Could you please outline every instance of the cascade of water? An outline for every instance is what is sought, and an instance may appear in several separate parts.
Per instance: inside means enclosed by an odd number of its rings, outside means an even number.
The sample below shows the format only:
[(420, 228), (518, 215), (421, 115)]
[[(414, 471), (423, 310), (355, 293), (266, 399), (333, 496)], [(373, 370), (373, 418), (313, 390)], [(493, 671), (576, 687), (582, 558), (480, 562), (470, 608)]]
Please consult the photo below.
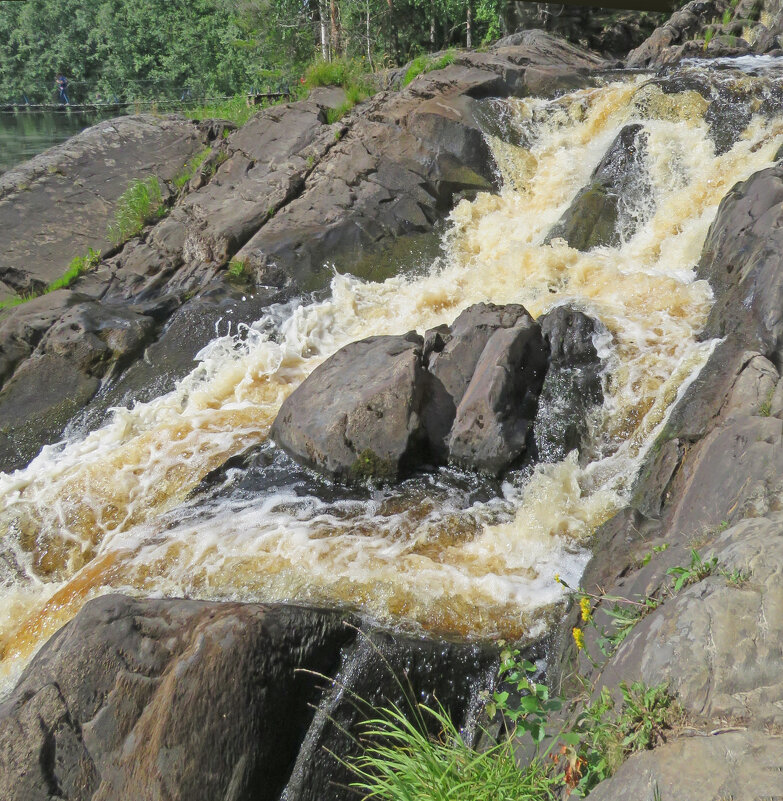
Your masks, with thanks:
[[(336, 273), (328, 299), (278, 309), (233, 336), (219, 337), (200, 353), (198, 366), (168, 395), (115, 412), (112, 422), (81, 439), (46, 448), (25, 470), (0, 477), (0, 523), (3, 533), (0, 567), (0, 653), (6, 673), (15, 672), (38, 644), (94, 594), (107, 591), (253, 600), (295, 600), (359, 607), (384, 621), (450, 635), (523, 637), (540, 633), (563, 594), (554, 573), (575, 585), (587, 560), (589, 535), (625, 501), (643, 453), (652, 443), (673, 400), (694, 377), (712, 346), (696, 337), (712, 302), (708, 285), (695, 279), (693, 269), (719, 201), (732, 185), (770, 162), (783, 139), (783, 119), (764, 111), (756, 95), (771, 92), (768, 78), (735, 73), (731, 80), (753, 84), (745, 105), (756, 110), (731, 148), (716, 151), (704, 98), (692, 91), (667, 92), (639, 76), (555, 98), (493, 101), (516, 143), (491, 138), (503, 179), (503, 191), (460, 203), (452, 213), (445, 258), (416, 273), (374, 284)], [(497, 490), (449, 471), (404, 482), (399, 488), (333, 493), (263, 444), (282, 400), (323, 360), (344, 344), (366, 336), (424, 329), (454, 319), (464, 306), (481, 301), (522, 303), (536, 316), (567, 302), (602, 320), (609, 333), (595, 342), (605, 363), (603, 404), (590, 421), (589, 459), (569, 458), (509, 477)], [(646, 133), (645, 173), (641, 191), (627, 201), (623, 214), (633, 222), (618, 245), (580, 253), (560, 240), (541, 244), (624, 125), (639, 122)], [(252, 484), (241, 469), (226, 471), (219, 491), (191, 492), (209, 472), (253, 444), (263, 448), (266, 479)]]

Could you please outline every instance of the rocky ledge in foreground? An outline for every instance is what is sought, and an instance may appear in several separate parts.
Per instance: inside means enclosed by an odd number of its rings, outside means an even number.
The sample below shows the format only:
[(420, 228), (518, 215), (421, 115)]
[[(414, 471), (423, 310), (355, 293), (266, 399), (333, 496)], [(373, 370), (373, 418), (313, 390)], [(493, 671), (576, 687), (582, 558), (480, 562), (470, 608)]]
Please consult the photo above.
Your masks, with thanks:
[[(475, 713), (479, 692), (497, 670), (497, 653), (474, 645), (459, 645), (391, 635), (340, 612), (274, 604), (213, 603), (183, 600), (138, 600), (114, 594), (90, 602), (42, 648), (25, 671), (13, 693), (0, 706), (0, 797), (5, 801), (129, 801), (134, 798), (149, 801), (275, 801), (338, 801), (355, 798), (348, 773), (333, 755), (347, 757), (356, 752), (357, 725), (367, 717), (368, 705), (398, 704), (402, 709), (413, 699), (433, 705), (435, 697), (462, 722)], [(397, 679), (406, 676), (405, 690)]]
[[(664, 686), (685, 711), (685, 724), (664, 745), (631, 757), (611, 779), (598, 785), (590, 797), (603, 801), (654, 797), (684, 801), (730, 798), (743, 801), (783, 796), (783, 737), (783, 581), (783, 378), (779, 372), (783, 361), (783, 167), (775, 165), (736, 185), (722, 201), (704, 246), (697, 272), (712, 285), (717, 299), (705, 329), (705, 337), (721, 337), (703, 370), (680, 399), (645, 462), (630, 505), (598, 530), (593, 555), (583, 577), (583, 590), (601, 598), (653, 599), (658, 605), (646, 611), (608, 657), (602, 655), (594, 628), (585, 627), (585, 645), (593, 661), (575, 648), (570, 629), (581, 622), (576, 608), (562, 626), (559, 662), (563, 689), (578, 691), (583, 687), (572, 679), (576, 672), (587, 678), (596, 696), (605, 687), (619, 700), (621, 682)], [(614, 630), (611, 599), (599, 602), (593, 613), (599, 629)], [(673, 590), (670, 569), (683, 567), (693, 571), (679, 591)]]
[(601, 365), (592, 337), (604, 327), (580, 311), (559, 307), (535, 321), (522, 306), (480, 303), (463, 310), (451, 326), (443, 325), (421, 334), (371, 337), (345, 346), (316, 369), (284, 402), (271, 430), (271, 437), (297, 460), (337, 480), (393, 480), (416, 468), (447, 463), (496, 476), (516, 463), (528, 451), (554, 460), (581, 446), (588, 412), (603, 399), (600, 376)]

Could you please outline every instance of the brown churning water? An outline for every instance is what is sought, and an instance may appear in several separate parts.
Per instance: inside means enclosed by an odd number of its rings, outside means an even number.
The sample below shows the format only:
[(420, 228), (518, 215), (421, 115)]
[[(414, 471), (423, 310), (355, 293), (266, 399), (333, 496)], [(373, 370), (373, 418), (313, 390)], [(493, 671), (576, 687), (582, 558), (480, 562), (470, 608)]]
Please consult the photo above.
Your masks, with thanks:
[[(694, 90), (665, 94), (645, 77), (636, 76), (556, 98), (494, 101), (494, 109), (524, 142), (524, 147), (491, 140), (505, 185), (501, 193), (461, 202), (452, 213), (444, 258), (416, 273), (375, 284), (336, 274), (328, 300), (283, 309), (230, 337), (217, 338), (201, 353), (198, 365), (171, 393), (131, 409), (117, 410), (111, 422), (80, 440), (44, 450), (24, 471), (0, 476), (0, 655), (3, 679), (8, 684), (38, 646), (91, 597), (108, 591), (215, 599), (293, 600), (359, 608), (387, 623), (451, 636), (520, 638), (541, 633), (563, 596), (555, 572), (575, 586), (586, 562), (590, 535), (626, 500), (641, 459), (662, 426), (672, 402), (697, 373), (713, 345), (696, 339), (712, 303), (709, 286), (695, 279), (694, 267), (719, 202), (732, 185), (771, 162), (783, 139), (783, 119), (756, 113), (731, 149), (717, 155), (705, 117), (707, 102)], [(482, 301), (523, 303), (535, 317), (559, 304), (571, 303), (603, 321), (609, 333), (595, 342), (606, 364), (603, 405), (590, 421), (589, 459), (571, 457), (506, 481), (499, 496), (473, 498), (433, 479), (408, 482), (404, 489), (326, 499), (282, 485), (254, 493), (232, 492), (230, 471), (222, 495), (187, 497), (207, 473), (251, 445), (263, 443), (282, 400), (324, 359), (347, 342), (371, 335), (420, 330), (454, 319), (463, 307)], [(618, 247), (579, 252), (559, 241), (543, 246), (542, 240), (583, 185), (620, 129), (630, 122), (642, 123), (648, 136), (644, 187), (629, 202), (625, 217), (640, 224)], [(742, 87), (744, 102), (760, 108), (771, 79), (732, 69), (720, 78)], [(703, 66), (685, 68), (704, 76)]]

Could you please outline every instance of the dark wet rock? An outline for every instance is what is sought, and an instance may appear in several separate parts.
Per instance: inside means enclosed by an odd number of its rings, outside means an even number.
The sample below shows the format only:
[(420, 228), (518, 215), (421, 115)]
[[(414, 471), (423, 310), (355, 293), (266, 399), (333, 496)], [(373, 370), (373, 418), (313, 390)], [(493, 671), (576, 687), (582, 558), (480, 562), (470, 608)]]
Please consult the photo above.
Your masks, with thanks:
[(685, 737), (652, 750), (636, 754), (620, 767), (616, 775), (593, 790), (590, 797), (597, 801), (621, 801), (651, 797), (657, 792), (661, 798), (675, 798), (679, 801), (703, 801), (707, 799), (732, 799), (736, 801), (752, 801), (779, 796), (783, 788), (779, 768), (783, 755), (783, 738), (777, 735), (758, 732), (729, 731), (713, 736), (705, 736), (708, 732), (701, 732), (701, 736)]
[(743, 345), (766, 354), (780, 353), (783, 346), (783, 273), (780, 269), (779, 255), (783, 241), (783, 230), (779, 223), (783, 215), (783, 165), (777, 164), (752, 175), (747, 181), (739, 183), (724, 197), (708, 234), (697, 270), (698, 277), (708, 280), (717, 298), (706, 325), (705, 335), (709, 337), (736, 336)]
[(487, 344), (497, 330), (515, 326), (520, 319), (531, 319), (522, 305), (510, 304), (499, 306), (494, 304), (480, 303), (467, 308), (459, 315), (450, 327), (444, 326), (425, 333), (424, 351), (429, 378), (427, 403), (423, 411), (423, 420), (433, 458), (442, 462), (448, 458), (449, 449), (446, 441), (454, 421), (457, 409), (473, 376), (479, 360)]
[(308, 704), (316, 700), (318, 681), (309, 671), (328, 673), (338, 661), (341, 647), (352, 635), (339, 613), (281, 606), (206, 603), (181, 600), (134, 600), (121, 596), (107, 596), (87, 604), (78, 616), (48, 641), (24, 673), (12, 695), (0, 706), (0, 795), (9, 801), (32, 801), (56, 798), (117, 800), (130, 798), (173, 799), (277, 798), (295, 758), (300, 739), (312, 714)]
[[(730, 4), (721, 0), (693, 0), (674, 13), (663, 25), (658, 28), (638, 47), (630, 52), (625, 60), (625, 66), (629, 68), (640, 68), (657, 67), (674, 63), (686, 56), (696, 57), (705, 55), (704, 46), (704, 33), (713, 20), (721, 17)], [(701, 42), (696, 42), (697, 37)]]
[(499, 329), (491, 336), (478, 361), (469, 385), (457, 407), (455, 418), (448, 439), (449, 461), (461, 467), (498, 476), (524, 453), (547, 366), (548, 349), (542, 337), (540, 327), (528, 315), (519, 319), (513, 327)]
[(406, 472), (427, 465), (451, 463), (460, 467), (498, 476), (523, 454), (548, 362), (548, 349), (539, 327), (521, 305), (500, 306), (481, 303), (464, 310), (450, 327), (445, 325), (427, 332), (424, 339), (413, 331), (403, 337), (373, 337), (350, 344), (319, 366), (282, 405), (271, 431), (273, 439), (297, 460), (340, 480), (396, 480)]
[(18, 316), (6, 322), (7, 329), (24, 331), (19, 349), (3, 354), (10, 366), (35, 342), (35, 347), (5, 383), (0, 394), (0, 467), (5, 471), (22, 467), (48, 442), (57, 441), (69, 420), (95, 395), (105, 377), (139, 356), (157, 330), (155, 319), (133, 309), (97, 303), (86, 296), (63, 290), (34, 301)]
[(575, 449), (581, 450), (587, 434), (587, 418), (592, 409), (603, 402), (601, 379), (602, 364), (593, 341), (597, 334), (608, 335), (604, 326), (584, 313), (566, 306), (560, 306), (539, 318), (543, 338), (549, 347), (550, 362), (539, 398), (533, 433), (538, 461), (558, 461)]
[[(421, 718), (421, 712), (412, 710), (411, 699), (435, 709), (440, 702), (448, 709), (456, 725), (462, 729), (468, 743), (475, 734), (475, 719), (480, 707), (479, 693), (494, 684), (498, 661), (496, 650), (485, 646), (393, 636), (383, 632), (372, 631), (357, 640), (353, 648), (346, 649), (333, 687), (320, 703), (280, 801), (351, 801), (357, 794), (348, 786), (354, 778), (344, 765), (338, 764), (332, 755), (337, 753), (343, 758), (358, 755), (362, 721), (377, 714), (377, 708), (393, 704), (412, 718)], [(440, 734), (431, 720), (424, 720), (434, 737)]]
[(650, 209), (638, 205), (638, 200), (649, 196), (646, 185), (648, 181), (645, 165), (646, 137), (641, 124), (630, 124), (622, 129), (594, 171), (589, 184), (578, 193), (569, 207), (544, 240), (549, 243), (556, 238), (564, 238), (569, 246), (579, 250), (586, 251), (599, 246), (615, 246), (633, 234), (649, 213)]
[(423, 442), (420, 413), (423, 399), (425, 373), (422, 363), (422, 338), (412, 332), (403, 336), (385, 336), (373, 337), (346, 345), (316, 369), (284, 402), (271, 429), (271, 437), (292, 456), (306, 464), (340, 480), (357, 481), (365, 479), (394, 480), (410, 466), (420, 461)]
[(341, 612), (283, 605), (137, 599), (114, 594), (87, 603), (77, 616), (44, 645), (0, 707), (0, 794), (5, 801), (98, 800), (200, 801), (348, 798), (347, 772), (337, 760), (355, 753), (359, 724), (370, 713), (367, 704), (396, 704), (408, 710), (417, 702), (440, 703), (471, 731), (481, 689), (490, 686), (499, 661), (495, 649), (388, 634)]

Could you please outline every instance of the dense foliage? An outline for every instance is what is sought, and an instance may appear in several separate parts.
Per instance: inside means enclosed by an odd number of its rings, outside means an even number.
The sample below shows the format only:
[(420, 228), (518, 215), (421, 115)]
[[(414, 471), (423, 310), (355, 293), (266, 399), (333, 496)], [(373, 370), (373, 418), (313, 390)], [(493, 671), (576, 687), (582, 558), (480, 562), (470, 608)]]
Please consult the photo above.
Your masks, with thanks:
[(254, 88), (279, 89), (299, 80), (307, 65), (318, 58), (329, 60), (336, 58), (363, 59), (369, 69), (403, 63), (420, 54), (440, 50), (454, 45), (477, 44), (502, 33), (505, 0), (30, 0), (24, 3), (0, 2), (0, 101), (48, 102), (56, 98), (55, 76), (62, 71), (69, 80), (68, 92), (71, 102), (120, 99), (180, 98), (231, 95)]

